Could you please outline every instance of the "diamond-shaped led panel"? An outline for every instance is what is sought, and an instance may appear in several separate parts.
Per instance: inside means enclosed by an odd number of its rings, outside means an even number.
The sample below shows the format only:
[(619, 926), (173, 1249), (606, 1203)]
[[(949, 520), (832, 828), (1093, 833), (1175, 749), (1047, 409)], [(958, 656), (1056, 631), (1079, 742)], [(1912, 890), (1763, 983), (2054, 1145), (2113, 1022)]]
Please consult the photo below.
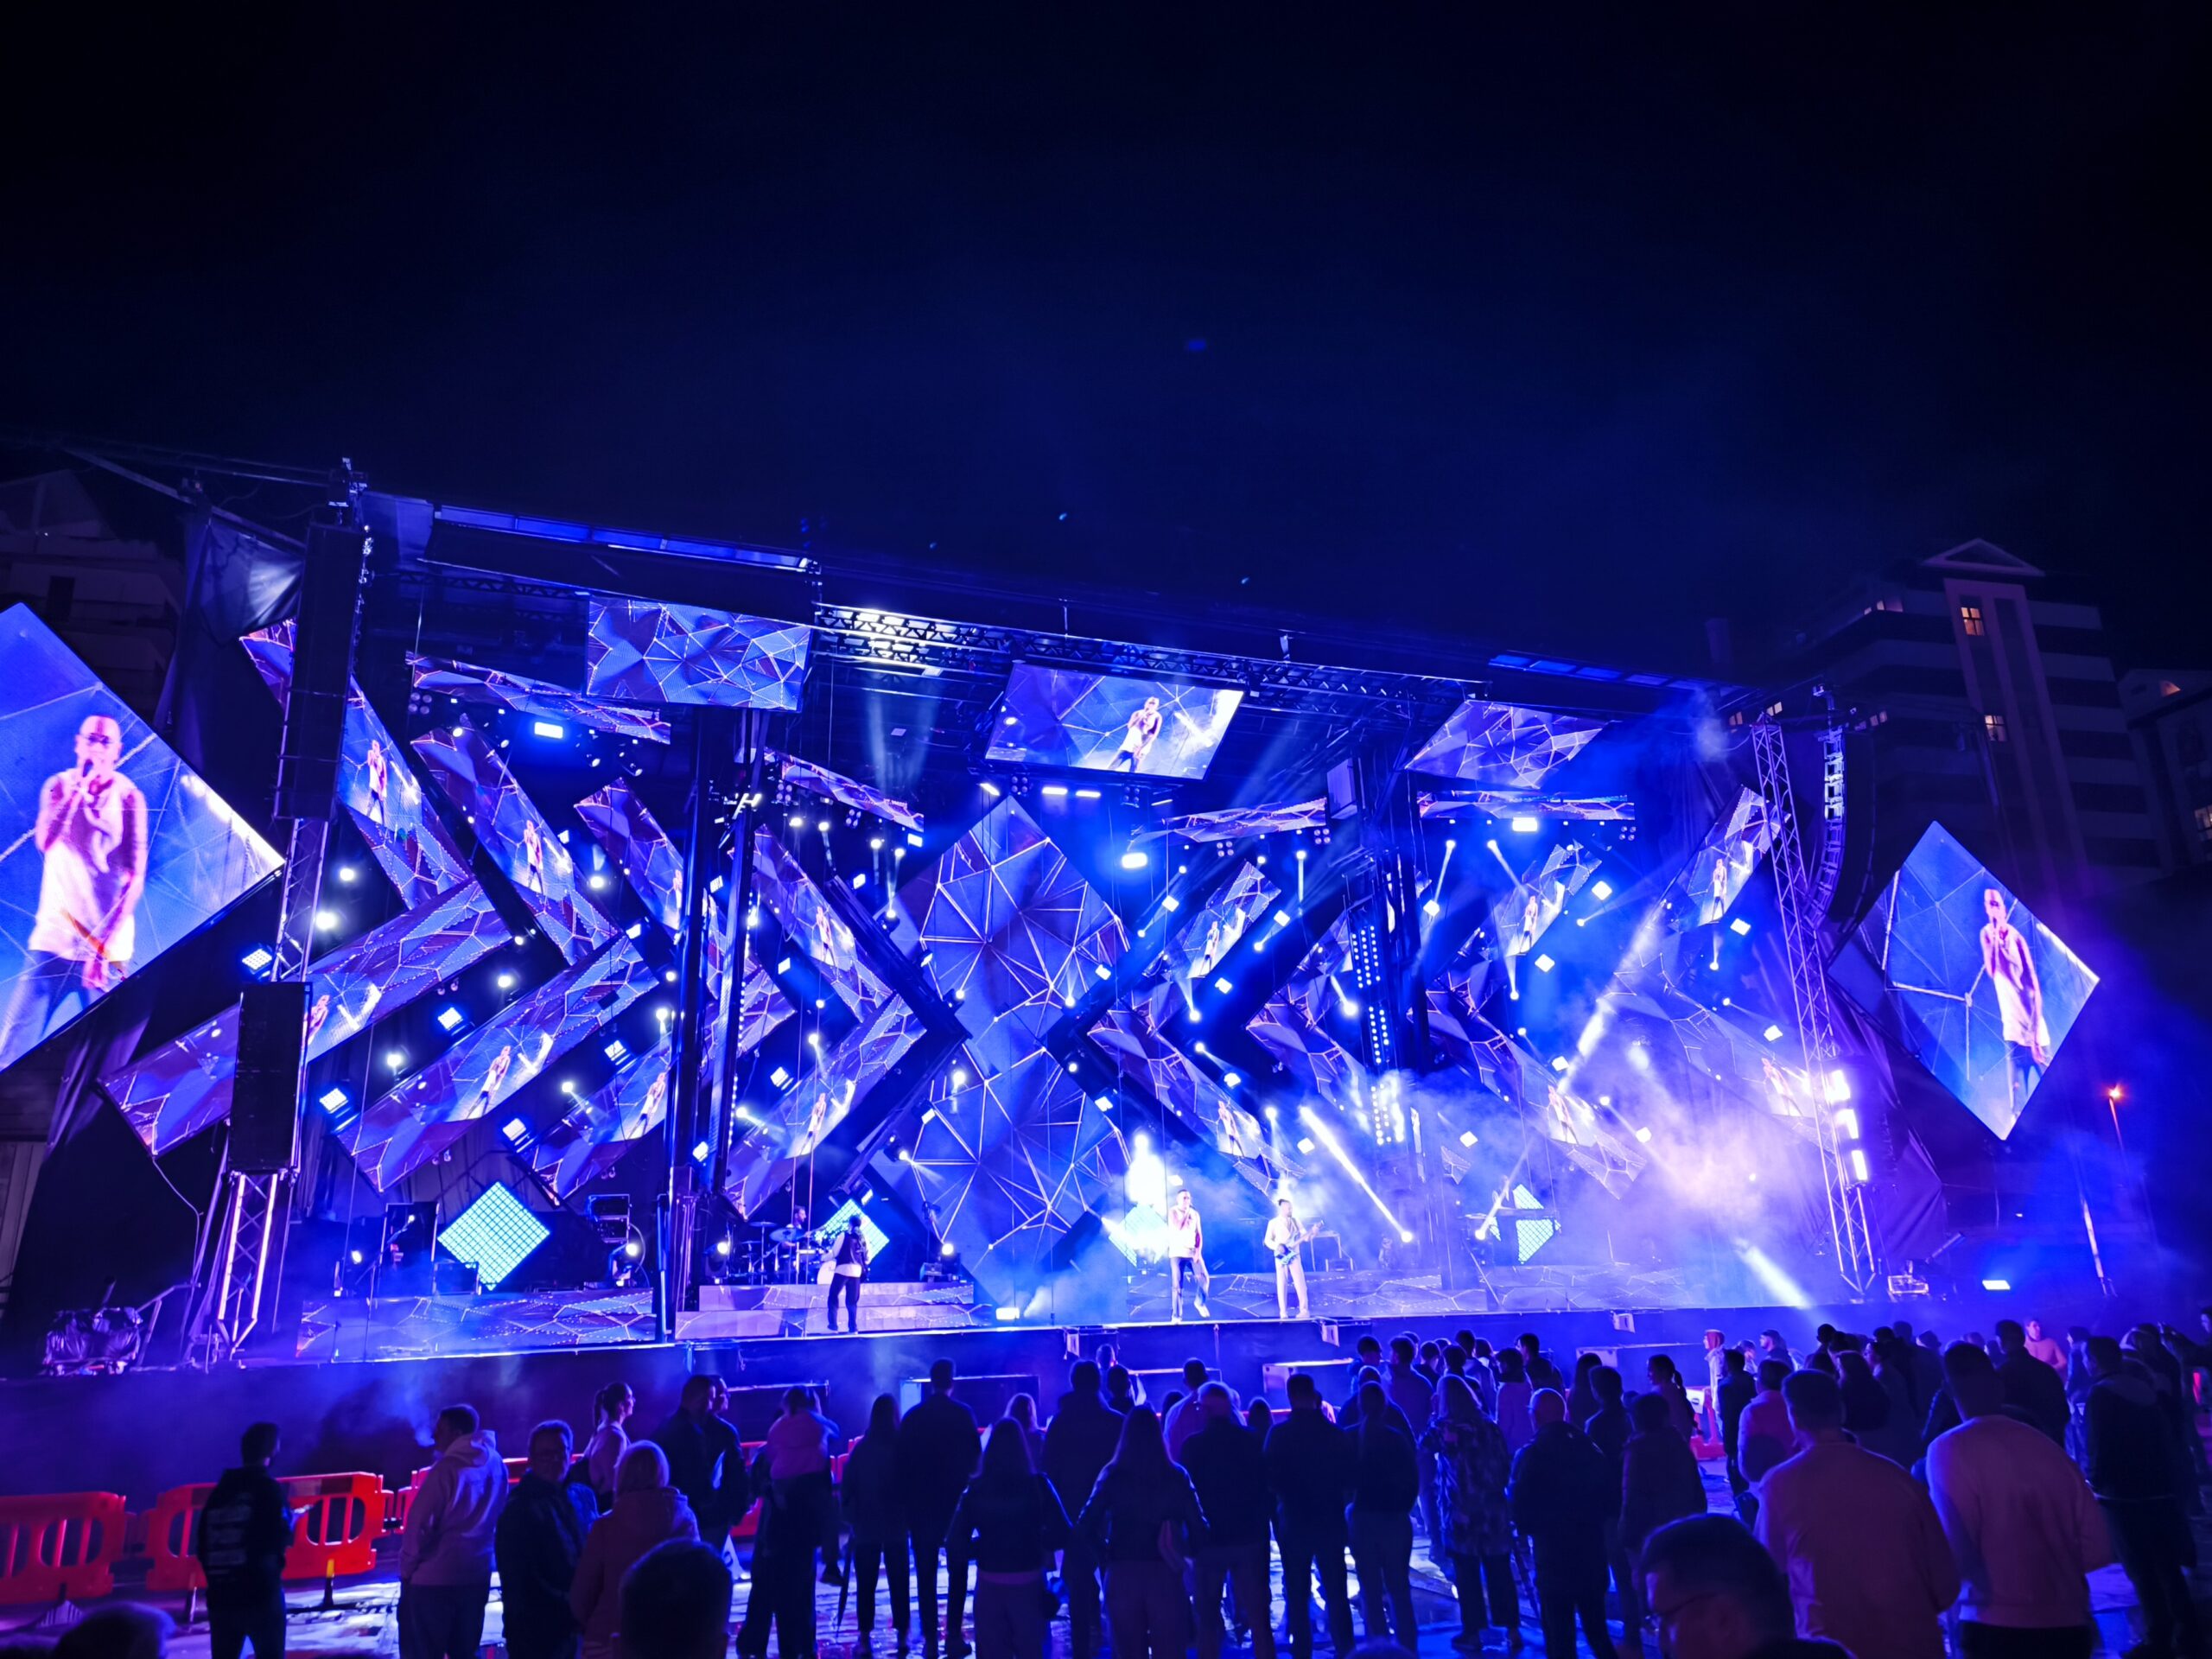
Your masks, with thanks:
[(457, 1259), (477, 1266), (480, 1286), (489, 1290), (503, 1281), (550, 1236), (550, 1230), (508, 1186), (494, 1182), (439, 1234), (437, 1243)]
[(1535, 789), (1550, 772), (1571, 759), (1605, 728), (1605, 722), (1554, 711), (1470, 698), (1453, 712), (1407, 764), (1408, 770), (1452, 779), (1485, 789)]
[(629, 600), (594, 599), (589, 605), (586, 693), (639, 703), (693, 704), (790, 712), (798, 709), (811, 632), (803, 626), (690, 607)]

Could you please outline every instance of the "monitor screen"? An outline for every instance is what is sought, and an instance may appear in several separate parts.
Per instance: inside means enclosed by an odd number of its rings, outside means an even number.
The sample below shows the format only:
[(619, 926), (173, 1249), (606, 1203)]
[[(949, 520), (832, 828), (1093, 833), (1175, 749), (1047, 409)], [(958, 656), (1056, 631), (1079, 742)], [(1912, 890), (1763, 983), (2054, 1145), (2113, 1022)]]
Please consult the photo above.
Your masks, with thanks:
[(1925, 833), (1835, 959), (1830, 977), (1997, 1136), (2007, 1137), (2098, 982), (2096, 976), (1939, 823)]
[(278, 869), (281, 856), (200, 779), (24, 605), (0, 613), (0, 1068), (15, 1062)]
[(1241, 691), (1017, 664), (997, 712), (986, 760), (1013, 764), (1123, 772), (1149, 777), (1195, 779), (1204, 776), (1243, 697)]
[(594, 599), (589, 604), (585, 693), (590, 696), (650, 704), (687, 704), (792, 712), (799, 707), (812, 632), (805, 626), (690, 607), (626, 599)]

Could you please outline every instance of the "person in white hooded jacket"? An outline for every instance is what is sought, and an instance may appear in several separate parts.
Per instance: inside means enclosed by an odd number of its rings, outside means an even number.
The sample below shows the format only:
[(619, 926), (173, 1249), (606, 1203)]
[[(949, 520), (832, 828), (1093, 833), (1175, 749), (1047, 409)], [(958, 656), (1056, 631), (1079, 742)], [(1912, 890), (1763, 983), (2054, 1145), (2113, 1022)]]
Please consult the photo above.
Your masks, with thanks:
[(474, 1659), (479, 1651), (493, 1568), (496, 1528), (508, 1493), (508, 1478), (492, 1431), (482, 1429), (474, 1408), (455, 1404), (439, 1413), (432, 1434), (439, 1456), (425, 1474), (406, 1511), (400, 1553), (398, 1630), (401, 1659)]

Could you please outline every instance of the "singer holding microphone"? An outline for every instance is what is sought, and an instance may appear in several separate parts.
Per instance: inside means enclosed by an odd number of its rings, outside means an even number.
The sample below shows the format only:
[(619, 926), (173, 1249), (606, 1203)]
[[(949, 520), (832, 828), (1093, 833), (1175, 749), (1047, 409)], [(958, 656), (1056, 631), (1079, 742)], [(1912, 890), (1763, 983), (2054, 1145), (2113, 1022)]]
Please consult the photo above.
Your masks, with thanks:
[(0, 1029), (0, 1065), (35, 1046), (51, 1028), (62, 1002), (77, 995), (80, 1010), (124, 977), (135, 946), (134, 913), (146, 882), (148, 862), (147, 812), (143, 791), (118, 770), (122, 733), (115, 718), (95, 715), (84, 719), (75, 737), (76, 766), (50, 778), (41, 790), (33, 841), (45, 858), (38, 905), (23, 965)]

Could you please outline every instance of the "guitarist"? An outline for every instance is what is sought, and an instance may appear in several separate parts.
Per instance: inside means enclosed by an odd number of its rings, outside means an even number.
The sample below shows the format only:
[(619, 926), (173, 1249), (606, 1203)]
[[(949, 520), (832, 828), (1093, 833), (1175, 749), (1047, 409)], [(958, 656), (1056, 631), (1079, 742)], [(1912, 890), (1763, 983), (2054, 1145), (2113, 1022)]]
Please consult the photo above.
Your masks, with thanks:
[(1266, 1228), (1262, 1241), (1274, 1254), (1280, 1319), (1289, 1319), (1287, 1286), (1295, 1286), (1299, 1319), (1310, 1319), (1306, 1278), (1302, 1256), (1302, 1245), (1319, 1230), (1319, 1223), (1302, 1228), (1294, 1215), (1291, 1198), (1285, 1196), (1277, 1199), (1277, 1213)]

